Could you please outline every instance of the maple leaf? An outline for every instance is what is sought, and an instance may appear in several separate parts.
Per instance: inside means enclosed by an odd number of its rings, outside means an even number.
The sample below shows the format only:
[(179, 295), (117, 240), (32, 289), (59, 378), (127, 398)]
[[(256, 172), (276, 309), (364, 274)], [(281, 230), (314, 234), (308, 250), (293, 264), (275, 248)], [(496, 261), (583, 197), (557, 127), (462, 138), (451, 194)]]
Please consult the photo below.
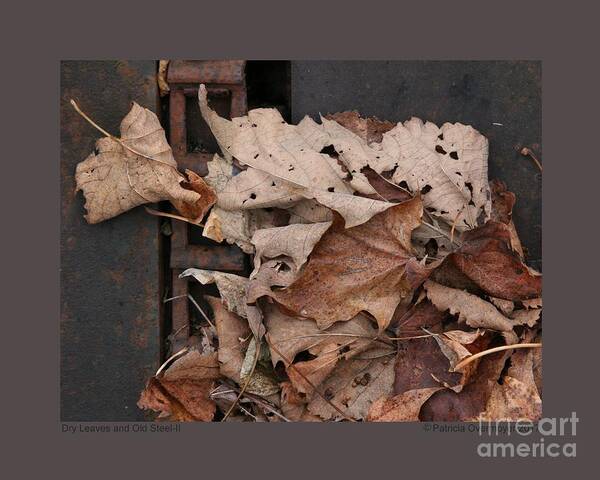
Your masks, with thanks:
[(406, 274), (412, 258), (410, 235), (413, 229), (420, 224), (422, 210), (421, 201), (417, 198), (394, 206), (388, 210), (371, 218), (368, 222), (357, 227), (345, 229), (338, 219), (322, 237), (315, 247), (306, 265), (297, 280), (287, 288), (273, 292), (270, 296), (287, 310), (302, 317), (314, 319), (322, 330), (335, 322), (349, 320), (363, 310), (373, 314), (381, 330), (387, 327), (398, 304), (403, 300), (409, 300), (414, 288)]
[(85, 196), (86, 220), (93, 224), (111, 218), (142, 204), (169, 200), (186, 216), (193, 221), (199, 221), (216, 199), (214, 193), (194, 172), (188, 172), (188, 180), (177, 170), (177, 166), (163, 130), (155, 114), (134, 102), (130, 111), (122, 120), (120, 128), (121, 138), (111, 136), (97, 140), (95, 152), (77, 165), (75, 174), (76, 191), (82, 190)]

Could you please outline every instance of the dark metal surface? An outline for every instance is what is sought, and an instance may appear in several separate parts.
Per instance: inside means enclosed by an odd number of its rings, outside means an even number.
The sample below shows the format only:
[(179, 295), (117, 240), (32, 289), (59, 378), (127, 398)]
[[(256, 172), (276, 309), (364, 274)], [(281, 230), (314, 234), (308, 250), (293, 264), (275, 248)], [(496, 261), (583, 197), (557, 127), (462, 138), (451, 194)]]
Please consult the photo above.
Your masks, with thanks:
[(415, 116), (441, 124), (445, 122), (459, 122), (472, 125), (488, 138), (490, 143), (489, 177), (503, 180), (518, 197), (513, 216), (521, 239), (528, 252), (528, 264), (541, 270), (541, 211), (541, 174), (532, 161), (518, 153), (522, 146), (529, 146), (538, 156), (542, 156), (541, 143), (541, 62), (533, 62), (385, 61), (292, 61), (292, 119), (295, 124), (307, 113), (316, 119), (319, 113), (324, 114), (356, 109), (364, 116), (373, 116), (396, 122)]
[(131, 100), (156, 112), (157, 92), (155, 77), (156, 61), (68, 61), (61, 66), (61, 283), (61, 421), (132, 421), (145, 419), (143, 412), (136, 407), (136, 402), (147, 378), (156, 370), (159, 360), (159, 315), (160, 309), (158, 220), (138, 208), (97, 225), (88, 225), (84, 219), (83, 196), (75, 193), (74, 175), (76, 164), (88, 156), (100, 134), (80, 117), (68, 103), (73, 97), (84, 111), (111, 133), (118, 134), (121, 120), (129, 110)]

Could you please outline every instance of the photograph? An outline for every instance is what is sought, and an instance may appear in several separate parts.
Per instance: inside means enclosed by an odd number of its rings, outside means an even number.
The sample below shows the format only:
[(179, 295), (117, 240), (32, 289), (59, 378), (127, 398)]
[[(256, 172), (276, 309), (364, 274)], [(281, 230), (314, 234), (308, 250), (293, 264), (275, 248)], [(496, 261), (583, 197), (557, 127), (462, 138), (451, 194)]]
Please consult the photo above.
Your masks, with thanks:
[(264, 60), (217, 58), (155, 60), (62, 60), (60, 70), (60, 422), (147, 422), (154, 431), (177, 430), (182, 422), (284, 423), (289, 422), (477, 422), (538, 422), (542, 417), (542, 60)]

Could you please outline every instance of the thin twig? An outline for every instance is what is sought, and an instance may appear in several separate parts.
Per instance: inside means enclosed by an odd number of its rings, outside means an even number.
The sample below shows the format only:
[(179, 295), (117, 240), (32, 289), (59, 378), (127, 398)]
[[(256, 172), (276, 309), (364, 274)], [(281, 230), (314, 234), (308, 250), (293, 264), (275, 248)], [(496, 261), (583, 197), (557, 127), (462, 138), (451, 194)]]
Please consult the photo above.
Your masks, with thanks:
[[(292, 422), (280, 412), (267, 401), (261, 397), (250, 393), (245, 393), (242, 398), (254, 403), (263, 408), (271, 412), (286, 422)], [(232, 390), (227, 392), (238, 392), (241, 390), (235, 385), (231, 385), (228, 381), (227, 384)]]
[(460, 247), (462, 244), (456, 241), (448, 234), (444, 232), (440, 229), (429, 223), (424, 221), (422, 221), (422, 223), (445, 237), (451, 241), (451, 243), (455, 244)]
[(436, 336), (433, 334), (428, 334), (426, 335), (421, 335), (402, 337), (391, 337), (390, 340), (399, 341), (406, 340), (419, 339), (424, 338), (428, 338), (432, 336)]
[(192, 295), (188, 293), (187, 296), (188, 298), (193, 304), (212, 328), (216, 328), (207, 315), (198, 304), (192, 296)]
[(287, 339), (284, 339), (277, 343), (281, 343), (285, 341), (293, 341), (299, 339), (305, 338), (320, 337), (324, 336), (325, 337), (335, 336), (346, 337), (362, 338), (381, 342), (387, 345), (391, 345), (391, 342), (387, 342), (385, 338), (373, 337), (366, 335), (353, 334), (345, 333), (321, 333), (319, 334), (314, 334), (304, 335)]
[(541, 348), (543, 343), (522, 343), (520, 344), (510, 345), (506, 345), (493, 348), (485, 350), (473, 355), (467, 357), (454, 366), (453, 372), (462, 369), (467, 365), (479, 358), (483, 356), (501, 351), (514, 349), (525, 348)]
[(187, 295), (183, 294), (185, 295), (180, 295), (164, 299), (163, 302), (163, 303), (167, 303), (174, 300), (187, 297)]
[(534, 162), (540, 171), (541, 173), (542, 171), (542, 164), (532, 150), (527, 147), (523, 147), (520, 152), (521, 154), (525, 156), (529, 156)]
[(156, 377), (161, 373), (170, 362), (186, 353), (189, 349), (189, 347), (184, 347), (184, 348), (172, 355), (161, 365), (157, 371), (156, 370), (155, 377)]
[(196, 226), (203, 227), (206, 225), (198, 222), (195, 222), (185, 217), (174, 214), (159, 211), (145, 206), (146, 212), (152, 215), (162, 217), (166, 217), (186, 222)]

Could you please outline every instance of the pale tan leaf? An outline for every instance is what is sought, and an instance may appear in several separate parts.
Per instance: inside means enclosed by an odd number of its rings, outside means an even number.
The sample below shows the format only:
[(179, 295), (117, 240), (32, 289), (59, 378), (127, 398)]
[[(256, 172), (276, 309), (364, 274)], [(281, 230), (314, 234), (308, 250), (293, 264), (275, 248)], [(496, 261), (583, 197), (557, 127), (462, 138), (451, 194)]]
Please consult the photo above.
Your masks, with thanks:
[(239, 162), (288, 182), (298, 187), (323, 189), (332, 188), (339, 192), (351, 192), (340, 175), (341, 171), (329, 157), (313, 150), (310, 145), (298, 131), (296, 126), (287, 124), (276, 109), (256, 109), (249, 111), (247, 116), (229, 121), (221, 118), (208, 107), (205, 88), (202, 84), (199, 89), (199, 101), (201, 113), (209, 125), (223, 152), (235, 157)]
[(280, 258), (276, 260), (270, 260), (261, 264), (259, 268), (252, 273), (247, 288), (247, 302), (252, 304), (256, 302), (258, 298), (271, 295), (274, 287), (286, 287), (292, 284), (296, 280), (298, 273), (292, 260), (288, 258)]
[(482, 336), (485, 332), (479, 330), (468, 332), (460, 330), (452, 330), (436, 335), (433, 337), (438, 344), (442, 352), (450, 362), (450, 372), (454, 369), (455, 365), (463, 359), (473, 354), (464, 346), (473, 343), (478, 337)]
[(314, 223), (329, 222), (333, 220), (333, 215), (331, 209), (319, 204), (315, 199), (305, 199), (298, 202), (292, 206), (287, 208), (287, 210), (290, 214), (289, 224), (304, 223)]
[(315, 245), (331, 225), (331, 221), (324, 223), (302, 224), (294, 224), (282, 227), (269, 228), (258, 230), (252, 235), (252, 243), (255, 247), (256, 251), (254, 259), (255, 274), (257, 272), (263, 259), (272, 259), (281, 256), (289, 257), (293, 262), (297, 271), (306, 262)]
[(381, 145), (384, 152), (395, 160), (398, 165), (392, 177), (395, 184), (405, 180), (413, 192), (422, 192), (424, 205), (432, 214), (442, 219), (450, 225), (455, 224), (458, 231), (475, 228), (481, 215), (485, 219), (489, 218), (491, 206), (487, 174), (488, 140), (472, 127), (458, 123), (454, 124), (446, 123), (440, 128), (430, 122), (423, 123), (420, 119), (414, 117), (383, 134)]
[(509, 316), (513, 312), (515, 305), (511, 300), (507, 300), (491, 296), (490, 295), (490, 300), (505, 316)]
[(219, 298), (205, 296), (205, 298), (213, 310), (219, 344), (218, 351), (218, 356), (220, 371), (222, 375), (240, 384), (240, 372), (247, 348), (250, 335), (250, 330), (247, 323), (242, 318), (226, 309)]
[(514, 311), (510, 317), (515, 325), (527, 325), (528, 327), (532, 327), (536, 324), (540, 317), (542, 311), (541, 307), (536, 309), (527, 309)]
[[(368, 350), (362, 354), (365, 358), (356, 357), (350, 360), (340, 361), (329, 376), (319, 387), (324, 397), (339, 408), (347, 415), (357, 420), (365, 419), (373, 403), (382, 397), (387, 397), (392, 394), (394, 379), (394, 361), (391, 355), (376, 358), (367, 358), (371, 353), (373, 357), (379, 355), (373, 350)], [(308, 411), (326, 420), (337, 420), (342, 418), (341, 414), (319, 395), (314, 393), (308, 405)]]
[(245, 318), (247, 317), (246, 290), (248, 279), (234, 274), (193, 268), (189, 268), (180, 274), (178, 278), (183, 278), (191, 276), (204, 285), (214, 283), (216, 284), (222, 299), (228, 310)]
[(165, 134), (155, 114), (135, 103), (120, 125), (121, 136), (120, 141), (107, 137), (96, 141), (96, 152), (91, 154), (83, 161), (77, 165), (75, 176), (77, 190), (82, 190), (85, 196), (87, 213), (85, 217), (89, 223), (97, 223), (118, 215), (138, 205), (166, 200), (194, 205), (201, 197), (196, 191), (185, 189), (180, 184), (186, 180), (178, 171), (171, 149), (166, 141)]
[(354, 190), (344, 180), (346, 174), (335, 159), (311, 148), (317, 145), (321, 145), (321, 141), (305, 140), (307, 124), (314, 131), (314, 126), (308, 120), (302, 128), (287, 124), (276, 109), (256, 109), (249, 112), (247, 117), (238, 118), (231, 120), (215, 119), (216, 114), (206, 104), (206, 90), (201, 87), (199, 93), (200, 107), (204, 117), (211, 128), (221, 147), (243, 164), (251, 167), (230, 179), (219, 195), (217, 206), (227, 210), (233, 210), (275, 207), (286, 208), (292, 206), (303, 198), (314, 199), (322, 205), (337, 211), (345, 218), (348, 227), (359, 225), (379, 213), (391, 207), (392, 203), (372, 200), (352, 195)]
[(501, 331), (511, 331), (513, 327), (512, 322), (498, 311), (493, 305), (478, 297), (465, 291), (446, 287), (427, 279), (424, 285), (428, 297), (438, 310), (442, 311), (449, 310), (451, 314), (459, 314), (459, 320), (474, 328), (484, 328)]
[[(279, 392), (280, 388), (272, 370), (268, 370), (261, 365), (256, 359), (256, 355), (261, 355), (261, 353), (257, 348), (257, 341), (253, 336), (249, 342), (248, 348), (241, 366), (240, 377), (242, 384), (247, 384), (246, 391), (263, 397), (267, 397)], [(254, 363), (256, 364), (253, 370)]]
[[(314, 354), (325, 344), (347, 345), (352, 348), (342, 354), (342, 358), (349, 358), (373, 343), (372, 340), (377, 337), (378, 330), (370, 320), (364, 315), (359, 315), (346, 322), (337, 322), (325, 330), (321, 330), (314, 321), (290, 316), (282, 312), (275, 304), (264, 304), (264, 321), (269, 334), (269, 340), (276, 348), (271, 350), (271, 359), (274, 366), (281, 361), (287, 366), (285, 359), (292, 361), (298, 353), (307, 350)], [(282, 356), (277, 351), (281, 352)]]

